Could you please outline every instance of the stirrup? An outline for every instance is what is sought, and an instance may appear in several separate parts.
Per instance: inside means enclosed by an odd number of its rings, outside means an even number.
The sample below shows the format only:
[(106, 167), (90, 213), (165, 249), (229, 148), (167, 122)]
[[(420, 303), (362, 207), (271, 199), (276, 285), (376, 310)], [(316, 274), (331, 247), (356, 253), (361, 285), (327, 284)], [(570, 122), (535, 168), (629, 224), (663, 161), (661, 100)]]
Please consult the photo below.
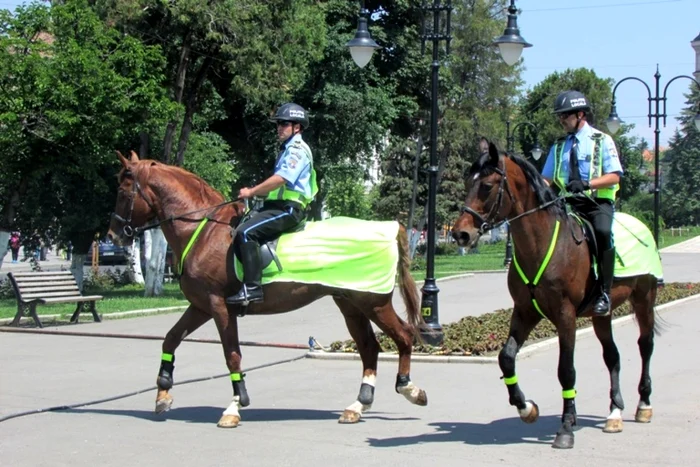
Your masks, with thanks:
[(241, 305), (246, 306), (250, 303), (255, 302), (259, 302), (263, 301), (263, 296), (262, 287), (258, 285), (252, 286), (249, 291), (248, 286), (244, 284), (240, 290), (237, 294), (226, 298), (225, 301), (227, 304), (234, 305)]
[[(597, 317), (603, 317), (608, 315), (611, 311), (611, 305), (609, 297), (607, 293), (602, 292), (596, 301), (593, 307), (593, 315)], [(604, 310), (600, 310), (605, 303), (608, 307)]]

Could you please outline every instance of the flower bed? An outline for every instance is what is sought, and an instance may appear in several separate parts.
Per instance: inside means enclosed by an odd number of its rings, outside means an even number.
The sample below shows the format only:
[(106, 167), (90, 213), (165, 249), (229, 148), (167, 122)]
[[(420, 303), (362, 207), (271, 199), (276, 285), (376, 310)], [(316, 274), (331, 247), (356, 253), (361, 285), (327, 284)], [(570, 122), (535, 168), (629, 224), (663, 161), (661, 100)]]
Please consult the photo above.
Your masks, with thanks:
[[(420, 344), (414, 345), (414, 352), (421, 353), (447, 355), (461, 355), (465, 356), (490, 354), (500, 350), (508, 337), (512, 308), (498, 310), (478, 316), (467, 316), (456, 322), (443, 325), (444, 341), (442, 346), (436, 347)], [(700, 283), (669, 283), (658, 290), (656, 304), (659, 305), (700, 293)], [(550, 322), (542, 320), (531, 332), (526, 345), (542, 339), (556, 336), (556, 330)], [(356, 346), (353, 340), (333, 342), (330, 347), (332, 351), (341, 352), (356, 352)], [(377, 333), (377, 339), (383, 352), (396, 352), (396, 347), (393, 341), (382, 333)], [(627, 302), (613, 311), (613, 317), (621, 317), (631, 313), (631, 308)], [(581, 318), (577, 320), (577, 328), (587, 327), (591, 325), (591, 320), (587, 318)]]

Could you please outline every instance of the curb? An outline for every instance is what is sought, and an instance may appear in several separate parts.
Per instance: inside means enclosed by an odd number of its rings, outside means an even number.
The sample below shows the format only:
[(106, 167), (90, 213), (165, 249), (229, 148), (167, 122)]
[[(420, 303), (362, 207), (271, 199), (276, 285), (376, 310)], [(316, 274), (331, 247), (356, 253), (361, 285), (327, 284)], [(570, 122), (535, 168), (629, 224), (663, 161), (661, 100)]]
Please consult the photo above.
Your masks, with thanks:
[[(189, 305), (146, 309), (112, 313), (104, 313), (99, 315), (102, 320), (116, 319), (129, 316), (134, 316), (155, 314), (182, 309), (186, 309)], [(41, 323), (55, 321), (63, 316), (69, 316), (70, 312), (64, 315), (60, 314), (38, 315), (42, 322)], [(20, 317), (20, 324), (33, 323), (33, 318), (26, 316)], [(14, 318), (4, 318), (0, 320), (0, 325), (7, 325), (11, 323)], [(88, 311), (86, 315), (84, 311), (82, 316), (88, 316), (92, 318)]]
[[(487, 357), (481, 356), (451, 356), (429, 355), (413, 354), (411, 358), (411, 362), (422, 363), (451, 363), (474, 364), (498, 364), (498, 356)], [(360, 360), (359, 354), (350, 352), (345, 353), (337, 352), (328, 352), (316, 350), (312, 350), (307, 353), (306, 357), (323, 360)], [(526, 358), (541, 350), (558, 345), (558, 337), (555, 336), (533, 344), (525, 346), (519, 351), (516, 358)], [(657, 313), (663, 311), (680, 304), (700, 298), (700, 294), (696, 294), (688, 297), (656, 306), (655, 309)], [(634, 315), (631, 314), (618, 318), (612, 320), (612, 326), (621, 325), (634, 319)], [(379, 353), (379, 361), (398, 361), (398, 355), (394, 353)], [(576, 335), (577, 340), (580, 337), (594, 332), (592, 325), (584, 328), (577, 330)]]

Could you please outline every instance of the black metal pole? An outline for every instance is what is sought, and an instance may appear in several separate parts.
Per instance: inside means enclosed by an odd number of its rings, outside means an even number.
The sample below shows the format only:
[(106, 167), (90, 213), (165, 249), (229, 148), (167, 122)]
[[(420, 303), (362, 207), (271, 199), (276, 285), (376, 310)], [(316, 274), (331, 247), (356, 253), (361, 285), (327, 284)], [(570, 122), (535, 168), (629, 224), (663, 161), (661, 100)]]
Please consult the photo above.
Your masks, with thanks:
[[(510, 225), (507, 223), (506, 225), (507, 231), (505, 251), (505, 256), (503, 266), (508, 269), (512, 261), (512, 239), (510, 229)], [(514, 138), (510, 130), (511, 122), (509, 118), (506, 122), (506, 144), (508, 153), (512, 153), (514, 150)]]
[(421, 309), (424, 320), (429, 329), (422, 333), (422, 337), (427, 344), (434, 345), (441, 345), (444, 338), (442, 328), (439, 322), (438, 303), (438, 289), (434, 275), (434, 267), (436, 223), (436, 200), (438, 165), (437, 157), (438, 115), (438, 79), (439, 65), (438, 55), (440, 0), (433, 0), (433, 32), (431, 36), (433, 44), (431, 70), (431, 92), (430, 165), (428, 169), (429, 179), (428, 214), (426, 264), (426, 276), (422, 290), (422, 298)]
[(657, 248), (659, 248), (659, 222), (660, 200), (660, 170), (659, 149), (660, 129), (659, 127), (660, 111), (659, 107), (660, 103), (659, 91), (660, 93), (660, 78), (661, 76), (657, 67), (657, 70), (654, 76), (655, 80), (655, 95), (654, 99), (655, 103), (655, 112), (653, 116), (655, 118), (654, 143), (655, 165), (654, 199), (654, 238)]

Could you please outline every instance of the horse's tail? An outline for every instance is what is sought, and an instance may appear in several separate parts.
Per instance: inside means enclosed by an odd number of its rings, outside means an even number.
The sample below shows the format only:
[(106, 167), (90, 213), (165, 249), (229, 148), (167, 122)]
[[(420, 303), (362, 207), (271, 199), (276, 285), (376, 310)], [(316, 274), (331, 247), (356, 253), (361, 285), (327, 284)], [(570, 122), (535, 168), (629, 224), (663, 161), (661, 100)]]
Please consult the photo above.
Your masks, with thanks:
[(406, 230), (403, 226), (399, 226), (399, 231), (397, 236), (399, 255), (398, 270), (400, 286), (400, 291), (405, 304), (408, 321), (414, 335), (421, 335), (417, 332), (424, 324), (420, 310), (420, 304), (418, 290), (415, 281), (410, 273), (410, 265), (411, 261), (407, 234)]

